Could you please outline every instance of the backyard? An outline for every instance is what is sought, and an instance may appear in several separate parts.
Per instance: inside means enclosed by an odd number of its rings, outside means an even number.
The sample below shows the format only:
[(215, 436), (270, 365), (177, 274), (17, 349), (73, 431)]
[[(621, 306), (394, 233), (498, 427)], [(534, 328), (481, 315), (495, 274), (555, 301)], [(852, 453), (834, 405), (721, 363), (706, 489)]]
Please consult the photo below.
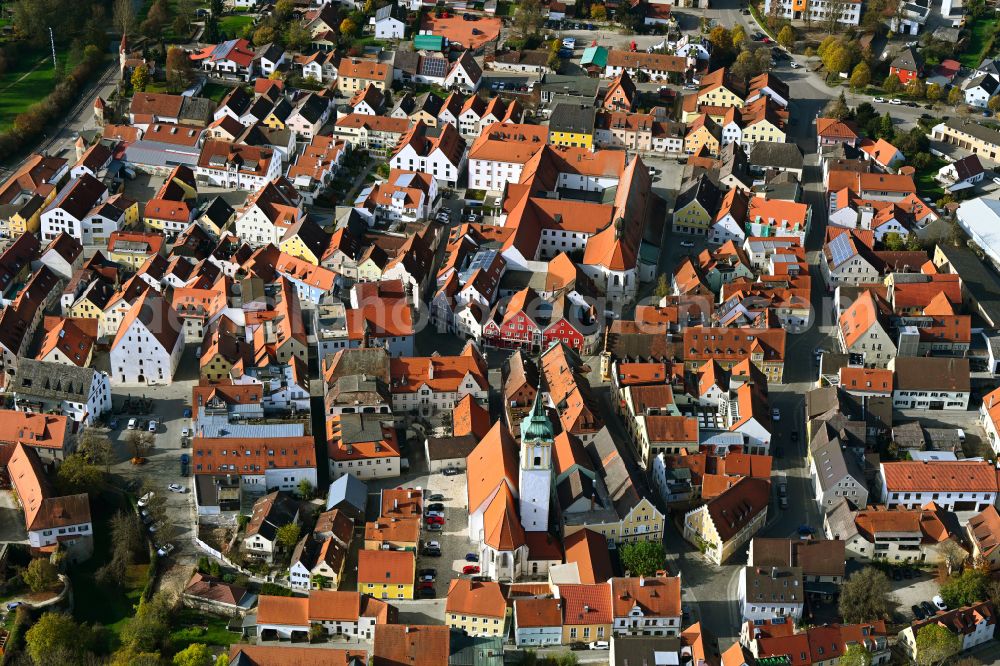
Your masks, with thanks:
[[(125, 506), (122, 500), (118, 497), (105, 493), (91, 500), (94, 511), (94, 555), (86, 562), (70, 571), (74, 595), (74, 615), (78, 621), (104, 624), (109, 630), (113, 642), (117, 643), (118, 637), (124, 625), (133, 615), (147, 580), (148, 564), (137, 564), (129, 566), (124, 584), (120, 586), (101, 584), (96, 580), (95, 572), (108, 561), (111, 555), (110, 517), (120, 508)], [(108, 652), (118, 645), (109, 645)]]
[[(0, 78), (0, 132), (8, 129), (16, 116), (47, 96), (55, 85), (55, 72), (52, 66), (51, 53), (48, 46), (36, 48), (25, 44), (18, 48), (17, 57), (10, 60), (8, 69)], [(64, 48), (57, 52), (57, 57), (66, 71), (70, 71), (75, 64), (68, 62), (68, 51)]]
[(969, 43), (959, 57), (961, 64), (966, 67), (973, 68), (977, 67), (982, 59), (992, 53), (996, 29), (996, 20), (983, 16), (973, 21), (969, 29), (970, 33)]
[(174, 628), (170, 635), (170, 640), (173, 651), (180, 651), (193, 642), (203, 643), (212, 646), (226, 646), (240, 641), (240, 635), (227, 629), (228, 620), (224, 618), (209, 616), (191, 609), (182, 609), (174, 616), (172, 624)]
[(244, 28), (253, 23), (254, 17), (244, 14), (237, 14), (225, 16), (219, 21), (219, 29), (222, 34), (228, 37), (233, 38), (242, 36)]
[(937, 173), (940, 168), (946, 165), (945, 161), (939, 158), (932, 156), (930, 163), (924, 168), (916, 171), (914, 178), (918, 191), (921, 195), (933, 200), (943, 196), (944, 192), (940, 185), (935, 178)]

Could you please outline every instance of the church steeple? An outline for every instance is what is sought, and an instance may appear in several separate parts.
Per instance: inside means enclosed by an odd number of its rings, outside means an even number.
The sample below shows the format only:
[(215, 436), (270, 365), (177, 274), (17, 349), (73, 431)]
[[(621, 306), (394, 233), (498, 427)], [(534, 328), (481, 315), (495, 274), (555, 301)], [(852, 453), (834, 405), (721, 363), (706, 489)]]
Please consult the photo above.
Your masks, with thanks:
[(553, 425), (544, 406), (542, 392), (539, 386), (531, 410), (521, 423), (520, 469), (519, 474), (520, 516), (523, 527), (528, 532), (547, 531), (551, 493), (552, 477), (552, 452), (555, 434)]
[(554, 428), (547, 414), (542, 401), (542, 392), (538, 390), (531, 410), (522, 423), (521, 430), (522, 438), (522, 442), (533, 442), (537, 441), (550, 442), (554, 441)]

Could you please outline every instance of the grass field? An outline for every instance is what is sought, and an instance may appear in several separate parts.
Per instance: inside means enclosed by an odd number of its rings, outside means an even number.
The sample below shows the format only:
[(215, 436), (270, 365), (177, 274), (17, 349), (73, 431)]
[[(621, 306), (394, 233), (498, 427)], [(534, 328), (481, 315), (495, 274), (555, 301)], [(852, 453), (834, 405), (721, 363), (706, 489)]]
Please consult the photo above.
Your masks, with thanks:
[(178, 627), (171, 632), (170, 639), (174, 651), (181, 651), (193, 642), (203, 643), (212, 646), (227, 646), (240, 641), (240, 635), (227, 629), (228, 619), (209, 616), (190, 609), (183, 609), (177, 613), (173, 621), (173, 626)]
[(206, 83), (202, 91), (199, 96), (210, 99), (216, 103), (220, 102), (225, 95), (229, 93), (232, 87), (213, 83)]
[(222, 33), (229, 37), (233, 38), (241, 36), (244, 27), (253, 23), (253, 17), (245, 15), (232, 15), (228, 16), (224, 16), (219, 23), (219, 28)]
[[(55, 85), (55, 74), (51, 61), (51, 53), (47, 47), (39, 48), (24, 46), (18, 52), (18, 57), (10, 62), (10, 68), (0, 78), (0, 131), (7, 130), (16, 116), (47, 96)], [(68, 63), (68, 53), (64, 50), (56, 55), (68, 71), (72, 69), (73, 63)]]
[(980, 17), (971, 24), (969, 43), (959, 58), (961, 65), (972, 68), (977, 67), (983, 57), (990, 54), (983, 52), (987, 49), (991, 49), (996, 29), (996, 21), (985, 17)]
[(914, 179), (920, 194), (933, 200), (943, 196), (943, 189), (935, 179), (936, 174), (941, 167), (945, 166), (946, 162), (939, 158), (933, 158), (927, 168), (917, 171), (914, 175)]

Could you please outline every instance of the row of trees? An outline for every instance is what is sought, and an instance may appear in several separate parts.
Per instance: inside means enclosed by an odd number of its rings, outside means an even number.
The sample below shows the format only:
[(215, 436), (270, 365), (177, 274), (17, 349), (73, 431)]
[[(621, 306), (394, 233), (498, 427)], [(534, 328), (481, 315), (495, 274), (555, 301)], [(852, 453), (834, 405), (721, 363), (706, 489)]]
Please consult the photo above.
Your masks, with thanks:
[(713, 57), (717, 62), (719, 66), (729, 66), (731, 74), (739, 78), (750, 78), (768, 70), (772, 56), (770, 49), (762, 45), (755, 47), (749, 40), (745, 30), (742, 26), (738, 25), (730, 29), (720, 26), (716, 26), (709, 32), (708, 39), (713, 48)]

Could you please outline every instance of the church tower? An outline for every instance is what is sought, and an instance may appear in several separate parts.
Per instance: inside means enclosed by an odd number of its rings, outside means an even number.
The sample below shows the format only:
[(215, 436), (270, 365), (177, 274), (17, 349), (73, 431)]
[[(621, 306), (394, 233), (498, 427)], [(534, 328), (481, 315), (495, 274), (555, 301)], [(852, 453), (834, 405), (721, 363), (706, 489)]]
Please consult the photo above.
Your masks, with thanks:
[(526, 532), (543, 532), (548, 530), (548, 523), (552, 478), (552, 449), (554, 438), (554, 429), (542, 403), (542, 395), (540, 389), (536, 394), (532, 410), (521, 423), (521, 439), (519, 481), (520, 517), (523, 528)]

